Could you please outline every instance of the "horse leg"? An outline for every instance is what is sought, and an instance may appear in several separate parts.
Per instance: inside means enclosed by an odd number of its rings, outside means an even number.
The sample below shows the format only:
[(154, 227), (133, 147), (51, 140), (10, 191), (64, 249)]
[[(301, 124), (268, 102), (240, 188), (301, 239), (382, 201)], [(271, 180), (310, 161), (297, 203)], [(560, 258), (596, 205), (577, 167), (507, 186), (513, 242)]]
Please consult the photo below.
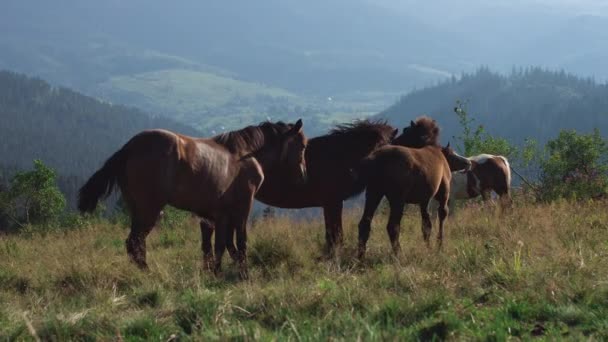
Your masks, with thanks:
[(506, 181), (502, 184), (499, 183), (495, 188), (494, 191), (495, 191), (499, 198), (500, 205), (503, 210), (511, 207), (512, 203), (512, 199), (510, 193), (509, 184), (506, 184)]
[(127, 252), (129, 259), (137, 265), (141, 269), (148, 269), (146, 258), (146, 238), (161, 217), (162, 208), (165, 207), (163, 203), (152, 204), (141, 201), (137, 202), (133, 200), (133, 198), (125, 189), (121, 189), (123, 194), (123, 198), (130, 213), (131, 221), (131, 227), (130, 232), (125, 242)]
[[(429, 201), (420, 204), (420, 210), (422, 222), (422, 228), (423, 238), (428, 248), (430, 248), (430, 237), (432, 229), (432, 224), (428, 208)], [(438, 215), (440, 216), (442, 204), (443, 203), (439, 202)]]
[[(213, 256), (211, 241), (214, 229), (214, 223), (211, 219), (201, 218), (200, 224), (202, 239), (202, 244), (204, 268), (210, 270), (212, 269), (213, 261), (214, 257)], [(237, 251), (233, 239), (234, 235), (232, 230), (227, 233), (226, 249), (234, 262), (238, 261), (237, 260)]]
[(160, 209), (155, 216), (149, 216), (145, 218), (132, 217), (131, 230), (127, 239), (126, 240), (126, 247), (130, 260), (134, 262), (140, 269), (149, 269), (146, 260), (146, 238), (153, 228), (160, 214)]
[(481, 195), (483, 200), (486, 204), (488, 203), (492, 206), (490, 207), (495, 207), (496, 203), (493, 199), (492, 193), (492, 189), (485, 189), (483, 191), (482, 189)]
[(214, 227), (213, 222), (205, 218), (201, 218), (200, 223), (200, 227), (202, 239), (203, 266), (203, 270), (211, 271), (214, 263), (214, 257), (212, 249), (211, 239), (213, 234)]
[(387, 226), (387, 232), (390, 239), (393, 252), (396, 256), (400, 253), (400, 244), (399, 240), (400, 232), (400, 224), (403, 214), (405, 202), (399, 198), (397, 199), (393, 199), (389, 198), (390, 210), (389, 218)]
[(215, 246), (214, 244), (215, 258), (214, 272), (218, 277), (221, 273), (221, 266), (222, 258), (226, 248), (227, 234), (228, 229), (231, 229), (229, 222), (225, 217), (223, 217), (216, 221), (215, 238)]
[(369, 238), (371, 228), (371, 224), (376, 210), (380, 203), (383, 196), (382, 194), (369, 188), (366, 190), (365, 206), (363, 214), (358, 226), (359, 228), (359, 235), (358, 258), (363, 260), (366, 250), (366, 245)]
[(246, 257), (247, 243), (247, 221), (249, 214), (250, 209), (240, 213), (241, 217), (236, 218), (234, 226), (236, 230), (237, 248), (238, 249), (237, 258), (239, 265), (239, 272), (242, 279), (248, 279), (248, 269)]
[(324, 211), (324, 215), (326, 230), (326, 247), (327, 255), (333, 256), (337, 247), (341, 246), (343, 237), (342, 231), (341, 220), (342, 211), (343, 205), (342, 200), (338, 202), (334, 203), (323, 207)]
[(449, 208), (446, 201), (446, 203), (441, 204), (438, 211), (439, 215), (439, 229), (437, 239), (438, 239), (439, 249), (441, 249), (443, 244), (444, 226), (445, 220), (447, 217), (449, 213)]
[(499, 195), (500, 201), (501, 201), (501, 205), (504, 209), (508, 209), (512, 207), (513, 203), (512, 197), (511, 196), (509, 192), (507, 191), (508, 192)]
[(226, 234), (226, 249), (233, 262), (237, 263), (239, 260), (237, 248), (234, 243), (235, 228), (232, 224), (227, 231)]
[(444, 223), (449, 213), (449, 208), (448, 204), (449, 200), (449, 187), (447, 190), (445, 185), (441, 185), (438, 192), (435, 197), (439, 204), (438, 212), (439, 222), (439, 228), (437, 237), (438, 243), (438, 248), (441, 249), (443, 244), (444, 227)]

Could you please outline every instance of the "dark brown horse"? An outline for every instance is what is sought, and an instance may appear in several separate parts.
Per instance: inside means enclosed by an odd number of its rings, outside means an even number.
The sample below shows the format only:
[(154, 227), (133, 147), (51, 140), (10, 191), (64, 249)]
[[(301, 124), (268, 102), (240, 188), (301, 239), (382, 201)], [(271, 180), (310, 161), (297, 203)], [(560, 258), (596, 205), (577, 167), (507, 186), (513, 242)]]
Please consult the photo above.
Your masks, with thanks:
[(242, 272), (246, 273), (246, 224), (255, 194), (265, 178), (265, 173), (271, 170), (280, 170), (285, 177), (286, 191), (298, 180), (302, 182), (306, 175), (304, 153), (307, 141), (302, 131), (302, 120), (293, 125), (278, 123), (266, 123), (223, 134), (209, 139), (189, 137), (163, 130), (150, 130), (139, 133), (106, 161), (102, 168), (95, 173), (80, 190), (78, 208), (83, 212), (89, 212), (94, 210), (100, 198), (108, 196), (117, 183), (131, 216), (131, 231), (126, 241), (128, 255), (140, 268), (146, 268), (146, 237), (155, 225), (164, 206), (168, 204), (212, 219), (217, 223), (215, 272), (219, 272), (221, 267), (221, 257), (225, 250), (226, 236), (234, 230), (237, 234), (238, 258)]
[[(444, 221), (448, 214), (448, 202), (450, 189), (451, 171), (469, 168), (471, 164), (467, 159), (456, 154), (449, 146), (442, 148), (437, 144), (439, 130), (434, 121), (424, 117), (411, 123), (410, 127), (405, 128), (402, 135), (396, 138), (391, 145), (380, 148), (365, 159), (355, 173), (364, 179), (367, 184), (365, 207), (363, 215), (359, 224), (359, 258), (364, 256), (374, 214), (383, 197), (387, 197), (390, 207), (389, 220), (387, 226), (387, 230), (395, 255), (400, 251), (399, 239), (401, 218), (406, 203), (419, 205), (422, 218), (422, 226), (423, 238), (428, 245), (432, 226), (428, 209), (429, 202), (434, 198), (440, 203), (439, 212), (439, 226), (438, 239), (440, 247), (443, 239)], [(396, 145), (407, 144), (411, 146), (419, 146), (419, 148), (404, 147)]]
[[(391, 142), (399, 131), (382, 121), (361, 120), (351, 124), (337, 125), (329, 134), (309, 139), (305, 154), (308, 173), (308, 181), (298, 186), (290, 186), (284, 170), (274, 169), (267, 172), (265, 180), (255, 197), (260, 201), (268, 205), (284, 208), (295, 208), (322, 207), (324, 213), (326, 233), (326, 253), (331, 254), (337, 246), (343, 243), (342, 220), (343, 201), (360, 193), (366, 188), (364, 184), (352, 178), (351, 171), (361, 160), (378, 148)], [(200, 222), (203, 239), (203, 250), (210, 250), (210, 242), (213, 229), (213, 224), (212, 220), (205, 219)], [(235, 258), (235, 249), (229, 236), (228, 248), (231, 255)]]

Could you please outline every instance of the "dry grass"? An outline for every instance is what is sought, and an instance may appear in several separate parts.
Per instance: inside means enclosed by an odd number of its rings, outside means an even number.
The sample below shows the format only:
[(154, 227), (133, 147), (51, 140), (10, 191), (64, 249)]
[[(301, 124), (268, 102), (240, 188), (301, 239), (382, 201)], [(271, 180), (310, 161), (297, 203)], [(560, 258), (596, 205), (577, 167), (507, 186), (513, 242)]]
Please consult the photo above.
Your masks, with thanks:
[(428, 250), (423, 244), (417, 210), (408, 211), (402, 223), (402, 255), (397, 258), (391, 256), (382, 216), (374, 222), (366, 260), (362, 264), (354, 261), (358, 210), (345, 216), (346, 245), (340, 256), (330, 261), (319, 261), (324, 235), (322, 221), (304, 222), (281, 218), (257, 222), (249, 234), (250, 281), (239, 281), (236, 267), (226, 257), (224, 279), (218, 279), (200, 270), (200, 235), (195, 221), (173, 229), (155, 230), (148, 239), (149, 273), (141, 272), (128, 262), (123, 243), (127, 230), (108, 223), (96, 223), (85, 229), (41, 235), (0, 237), (0, 339), (86, 340), (90, 339), (163, 340), (176, 339), (300, 339), (304, 340), (335, 339), (473, 339), (503, 340), (511, 336), (524, 339), (537, 335), (547, 338), (608, 339), (608, 214), (605, 202), (577, 203), (556, 202), (544, 205), (519, 204), (511, 212), (501, 215), (488, 208), (473, 206), (459, 211), (449, 218), (445, 251)]

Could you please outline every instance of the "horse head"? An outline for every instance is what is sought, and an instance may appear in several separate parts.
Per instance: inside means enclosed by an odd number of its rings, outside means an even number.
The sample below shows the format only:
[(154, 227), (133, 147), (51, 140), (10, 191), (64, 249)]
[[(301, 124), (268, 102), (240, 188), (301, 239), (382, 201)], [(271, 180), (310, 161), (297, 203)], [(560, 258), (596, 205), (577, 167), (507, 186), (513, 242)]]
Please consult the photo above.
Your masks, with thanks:
[(280, 157), (281, 163), (283, 163), (295, 177), (299, 183), (305, 183), (307, 180), (307, 169), (305, 156), (305, 152), (308, 141), (302, 130), (303, 124), (300, 118), (295, 124), (291, 125), (289, 130), (282, 135), (282, 143)]
[(435, 120), (425, 116), (421, 116), (414, 121), (411, 121), (408, 127), (403, 128), (402, 134), (393, 139), (392, 144), (397, 145), (415, 148), (419, 148), (430, 145), (435, 146), (439, 146), (439, 136), (440, 130)]
[(467, 171), (471, 169), (472, 163), (468, 158), (458, 155), (450, 146), (449, 141), (446, 146), (441, 148), (442, 152), (448, 163), (451, 172), (459, 171), (463, 170)]

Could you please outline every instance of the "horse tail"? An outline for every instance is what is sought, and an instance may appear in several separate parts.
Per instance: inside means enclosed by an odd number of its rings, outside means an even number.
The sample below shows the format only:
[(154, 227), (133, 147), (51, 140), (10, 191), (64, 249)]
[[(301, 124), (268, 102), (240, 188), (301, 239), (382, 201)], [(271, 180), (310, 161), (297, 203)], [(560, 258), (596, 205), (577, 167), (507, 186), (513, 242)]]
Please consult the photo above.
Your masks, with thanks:
[(504, 169), (505, 175), (505, 179), (506, 185), (505, 183), (507, 193), (510, 193), (511, 181), (512, 178), (511, 173), (511, 169), (510, 165), (508, 161), (505, 157), (501, 156), (498, 156), (503, 162), (505, 165)]
[(92, 175), (89, 179), (80, 189), (78, 195), (78, 208), (80, 212), (90, 212), (94, 211), (100, 199), (104, 199), (111, 194), (119, 178), (123, 175), (128, 154), (125, 145), (120, 150), (116, 152), (108, 159), (106, 161), (102, 167)]
[(353, 185), (351, 191), (348, 195), (348, 198), (358, 195), (366, 189), (372, 169), (374, 165), (372, 157), (366, 157), (360, 161), (357, 165), (349, 170)]

